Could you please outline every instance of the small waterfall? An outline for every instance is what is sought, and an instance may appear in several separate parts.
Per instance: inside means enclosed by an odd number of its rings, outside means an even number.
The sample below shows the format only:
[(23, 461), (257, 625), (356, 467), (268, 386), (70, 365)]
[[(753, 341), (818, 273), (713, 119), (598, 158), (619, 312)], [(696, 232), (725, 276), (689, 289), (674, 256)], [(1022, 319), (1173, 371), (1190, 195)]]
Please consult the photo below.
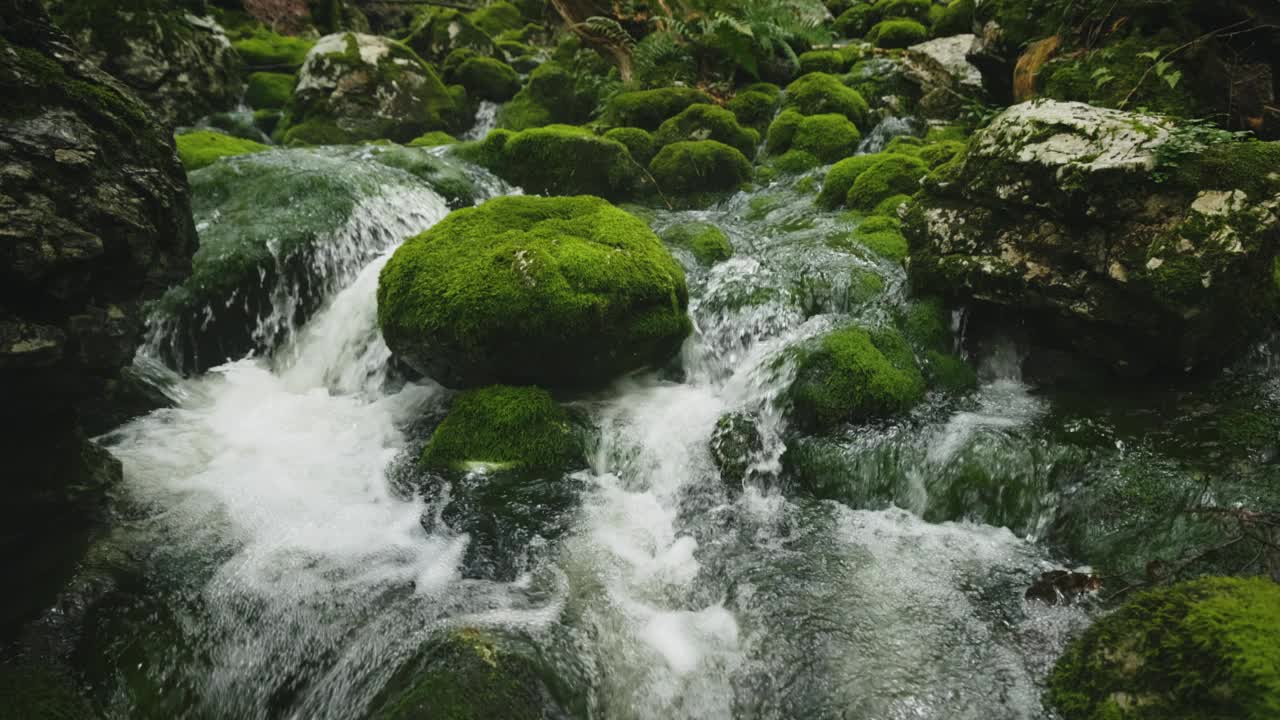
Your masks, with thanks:
[(472, 141), (484, 139), (492, 129), (496, 128), (496, 117), (500, 105), (491, 101), (483, 100), (477, 110), (474, 125), (460, 138), (463, 140)]
[(912, 118), (902, 118), (891, 116), (885, 118), (873, 128), (861, 142), (858, 149), (858, 154), (871, 154), (883, 151), (894, 137), (917, 135), (922, 132), (922, 124), (919, 120)]

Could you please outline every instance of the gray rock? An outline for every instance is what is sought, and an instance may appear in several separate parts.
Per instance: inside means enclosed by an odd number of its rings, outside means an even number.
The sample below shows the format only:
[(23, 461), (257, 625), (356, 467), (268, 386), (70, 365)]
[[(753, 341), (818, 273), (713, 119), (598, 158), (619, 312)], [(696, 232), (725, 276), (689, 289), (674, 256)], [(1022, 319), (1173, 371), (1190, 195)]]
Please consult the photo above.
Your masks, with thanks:
[(907, 77), (919, 86), (921, 91), (919, 109), (926, 117), (946, 119), (952, 119), (956, 117), (968, 98), (978, 102), (986, 97), (981, 74), (976, 66), (971, 63), (967, 56), (976, 39), (974, 35), (966, 34), (935, 39), (909, 47), (905, 53), (904, 66)]
[(972, 139), (966, 156), (925, 180), (925, 197), (911, 209), (904, 229), (912, 245), (911, 272), (918, 285), (959, 299), (1002, 306), (1033, 318), (1049, 343), (1104, 362), (1118, 371), (1187, 370), (1224, 361), (1271, 320), (1276, 293), (1273, 270), (1280, 234), (1280, 144), (1227, 142), (1193, 147), (1195, 152), (1182, 152), (1196, 133), (1167, 119), (1064, 102), (1039, 101), (1012, 106)]

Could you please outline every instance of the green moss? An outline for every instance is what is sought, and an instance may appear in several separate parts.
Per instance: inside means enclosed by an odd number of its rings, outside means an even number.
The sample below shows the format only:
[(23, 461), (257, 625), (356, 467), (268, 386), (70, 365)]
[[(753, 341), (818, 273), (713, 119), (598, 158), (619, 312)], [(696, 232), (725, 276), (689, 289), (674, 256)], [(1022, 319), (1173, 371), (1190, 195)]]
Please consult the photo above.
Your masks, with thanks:
[[(113, 86), (68, 75), (62, 64), (34, 49), (12, 44), (0, 35), (0, 52), (13, 52), (20, 71), (0, 76), (0, 88), (5, 90), (9, 101), (16, 106), (45, 100), (74, 103), (80, 111), (94, 116), (129, 135), (134, 127), (147, 127), (151, 122), (143, 105), (133, 97), (124, 95)], [(35, 82), (26, 81), (28, 77)]]
[(935, 297), (924, 297), (913, 301), (903, 310), (897, 320), (904, 336), (913, 346), (921, 350), (950, 351), (952, 344), (952, 337), (949, 327), (948, 313), (942, 301)]
[(509, 652), (497, 638), (486, 631), (467, 628), (450, 632), (443, 640), (432, 643), (412, 662), (394, 676), (373, 705), (377, 708), (370, 716), (374, 720), (416, 720), (427, 717), (437, 720), (488, 720), (495, 717), (510, 720), (539, 720), (547, 715), (548, 696), (536, 662), (522, 655)]
[(248, 76), (244, 102), (255, 109), (282, 109), (287, 106), (292, 95), (295, 82), (295, 76), (290, 74), (267, 72), (255, 72)]
[(282, 144), (289, 146), (306, 146), (351, 144), (357, 142), (358, 138), (353, 134), (345, 130), (330, 120), (316, 119), (289, 126), (282, 137)]
[(837, 114), (826, 114), (805, 116), (793, 110), (785, 110), (770, 127), (767, 139), (767, 148), (771, 154), (780, 154), (792, 150), (805, 152), (816, 158), (820, 164), (831, 163), (853, 154), (857, 149), (861, 136), (856, 127), (845, 116)]
[(423, 452), (421, 462), (428, 467), (453, 469), (466, 471), (480, 467), (491, 469), (565, 470), (585, 462), (582, 442), (568, 414), (546, 391), (533, 387), (491, 386), (466, 392), (458, 396), (445, 419), (435, 430)]
[(468, 14), (468, 17), (475, 26), (493, 38), (506, 31), (517, 31), (523, 27), (524, 19), (519, 9), (510, 3), (499, 0)]
[(891, 196), (880, 202), (872, 211), (872, 215), (897, 217), (899, 213), (899, 208), (904, 204), (908, 204), (912, 202), (912, 196), (902, 194)]
[(817, 200), (819, 206), (828, 209), (833, 209), (844, 204), (850, 189), (858, 177), (883, 158), (882, 153), (849, 157), (836, 163), (828, 170)]
[(669, 87), (657, 89), (619, 93), (609, 100), (603, 115), (603, 120), (610, 125), (639, 127), (651, 131), (657, 130), (663, 122), (695, 104), (708, 104), (713, 101), (698, 89), (679, 87)]
[(846, 71), (851, 63), (847, 59), (842, 53), (836, 50), (816, 50), (803, 53), (799, 57), (799, 66), (801, 74), (819, 72), (838, 75)]
[(662, 240), (670, 245), (687, 248), (701, 265), (710, 266), (733, 257), (733, 249), (729, 239), (721, 229), (709, 223), (692, 222), (675, 225), (662, 233)]
[(571, 126), (552, 125), (523, 131), (504, 139), (497, 163), (493, 168), (499, 175), (523, 188), (529, 193), (561, 195), (592, 194), (608, 198), (619, 198), (631, 194), (640, 178), (641, 168), (631, 156), (626, 145), (609, 138), (596, 136), (585, 129)]
[[(1050, 61), (1037, 74), (1037, 87), (1042, 96), (1060, 100), (1072, 100), (1114, 109), (1127, 100), (1126, 108), (1144, 108), (1148, 111), (1185, 117), (1197, 117), (1213, 111), (1199, 103), (1190, 82), (1181, 82), (1173, 86), (1161, 79), (1156, 72), (1147, 72), (1154, 61), (1140, 55), (1150, 52), (1165, 54), (1181, 43), (1165, 46), (1136, 35), (1094, 51)], [(1189, 75), (1194, 68), (1180, 66), (1175, 60), (1174, 67)]]
[(915, 193), (919, 188), (920, 181), (928, 172), (928, 166), (919, 158), (895, 154), (883, 154), (879, 161), (869, 167), (855, 179), (846, 197), (846, 204), (850, 209), (868, 211), (874, 209), (879, 203), (894, 195)]
[(1194, 718), (1239, 718), (1243, 720), (1263, 720), (1280, 716), (1280, 585), (1263, 578), (1211, 577), (1140, 593), (1114, 613), (1099, 620), (1061, 656), (1049, 680), (1049, 699), (1068, 720), (1111, 720), (1115, 718), (1190, 720)]
[(880, 0), (874, 4), (875, 16), (880, 19), (892, 19), (897, 18), (914, 20), (922, 22), (927, 19), (933, 4), (932, 0)]
[(955, 141), (966, 144), (970, 136), (969, 132), (965, 127), (958, 125), (946, 125), (944, 126), (936, 126), (930, 127), (925, 137), (926, 142), (931, 143), (938, 143), (948, 141)]
[(970, 364), (953, 354), (930, 350), (925, 353), (922, 371), (929, 386), (953, 394), (960, 394), (972, 391), (978, 387), (978, 378), (975, 370)]
[(783, 173), (798, 174), (806, 172), (822, 165), (818, 157), (809, 152), (801, 150), (791, 150), (771, 159), (769, 168)]
[(663, 122), (653, 137), (656, 147), (660, 148), (676, 142), (695, 140), (713, 140), (731, 146), (748, 158), (752, 158), (760, 141), (759, 133), (754, 130), (742, 127), (732, 112), (718, 106), (706, 104), (693, 104), (676, 115)]
[(459, 141), (451, 135), (442, 131), (432, 131), (412, 140), (407, 144), (411, 147), (431, 147), (456, 144)]
[(668, 194), (693, 196), (708, 193), (730, 192), (737, 189), (752, 178), (752, 167), (750, 161), (737, 149), (713, 140), (675, 142), (662, 148), (650, 163), (650, 172), (662, 190)]
[(916, 137), (904, 135), (892, 138), (888, 144), (884, 147), (884, 152), (895, 153), (918, 156), (920, 152), (926, 143), (923, 139)]
[(796, 379), (789, 391), (797, 424), (806, 431), (829, 431), (844, 422), (857, 422), (889, 416), (908, 410), (923, 398), (925, 386), (910, 349), (901, 336), (890, 330), (868, 331), (858, 327), (849, 327), (826, 334), (814, 348), (803, 350), (798, 358)]
[(646, 167), (657, 151), (653, 136), (648, 132), (639, 128), (622, 127), (611, 129), (604, 134), (604, 138), (619, 142), (626, 146), (632, 157), (636, 162)]
[(973, 18), (975, 6), (974, 0), (951, 0), (931, 24), (930, 34), (934, 37), (943, 37), (973, 33)]
[(897, 219), (885, 216), (872, 216), (863, 221), (853, 232), (853, 240), (874, 253), (899, 263), (908, 256), (907, 242), (901, 231), (901, 226)]
[(893, 19), (880, 22), (868, 33), (868, 37), (878, 48), (893, 49), (905, 48), (925, 41), (928, 37), (928, 32), (924, 25), (914, 20), (902, 19)]
[(858, 92), (844, 85), (837, 77), (823, 73), (810, 73), (795, 80), (787, 87), (784, 104), (784, 108), (792, 108), (805, 115), (813, 115), (835, 113), (843, 115), (860, 128), (866, 126), (870, 110), (868, 104)]
[(726, 106), (729, 111), (733, 113), (741, 125), (755, 129), (759, 131), (768, 126), (778, 107), (778, 96), (758, 91), (744, 91), (738, 93)]
[(935, 169), (951, 161), (960, 155), (966, 149), (966, 143), (952, 140), (936, 142), (920, 148), (918, 155), (927, 165), (931, 169)]
[(504, 105), (498, 115), (497, 122), (500, 127), (517, 130), (539, 127), (555, 123), (577, 123), (585, 120), (596, 105), (596, 98), (588, 89), (580, 86), (579, 79), (565, 67), (556, 62), (546, 62), (531, 72), (526, 86), (509, 102)]
[(860, 4), (855, 5), (842, 13), (836, 18), (833, 24), (833, 30), (842, 37), (849, 38), (862, 38), (874, 23), (876, 15), (871, 4)]
[(1251, 141), (1222, 143), (1203, 149), (1195, 160), (1181, 163), (1175, 180), (1184, 187), (1196, 190), (1243, 190), (1251, 200), (1258, 200), (1280, 193), (1280, 142)]
[(688, 298), (683, 271), (644, 222), (596, 197), (547, 198), (508, 195), (455, 213), (399, 248), (381, 272), (378, 293), (378, 321), (390, 349), (448, 386), (504, 383), (578, 387), (599, 385), (633, 369), (664, 364), (679, 348), (691, 328), (686, 313)]
[(229, 157), (264, 151), (270, 149), (266, 145), (212, 131), (196, 131), (176, 136), (175, 141), (179, 157), (188, 172), (203, 168), (224, 157)]
[(234, 41), (232, 45), (247, 67), (254, 69), (264, 69), (295, 72), (302, 66), (315, 41), (307, 38), (280, 35), (258, 25), (251, 36)]
[(469, 96), (496, 102), (503, 102), (512, 98), (522, 89), (519, 74), (509, 65), (496, 59), (485, 57), (471, 57), (462, 62), (453, 75), (456, 81), (467, 89)]

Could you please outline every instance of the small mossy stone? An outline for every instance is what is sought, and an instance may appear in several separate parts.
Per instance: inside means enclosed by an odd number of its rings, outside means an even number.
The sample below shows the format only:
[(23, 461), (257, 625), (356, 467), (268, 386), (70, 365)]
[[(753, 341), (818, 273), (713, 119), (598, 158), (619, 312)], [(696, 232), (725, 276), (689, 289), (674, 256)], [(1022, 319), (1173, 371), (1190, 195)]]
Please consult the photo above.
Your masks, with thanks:
[(783, 113), (771, 127), (768, 142), (770, 152), (800, 151), (808, 153), (817, 158), (820, 164), (829, 164), (850, 156), (856, 152), (862, 137), (856, 126), (843, 115), (834, 113), (804, 116), (789, 110)]
[(664, 231), (660, 237), (669, 245), (688, 249), (702, 266), (711, 266), (732, 257), (733, 247), (725, 233), (718, 227), (709, 223), (693, 222), (676, 225)]
[(656, 131), (663, 122), (695, 104), (708, 104), (713, 101), (704, 93), (693, 88), (669, 87), (657, 89), (619, 93), (609, 100), (604, 112), (603, 120), (610, 125), (638, 127), (650, 131)]
[(870, 331), (854, 326), (834, 331), (822, 337), (815, 347), (801, 350), (798, 358), (796, 378), (789, 391), (797, 424), (806, 431), (826, 432), (845, 422), (858, 422), (895, 415), (908, 410), (923, 398), (925, 387), (924, 380), (915, 364), (913, 353), (901, 335), (886, 329)]
[(894, 153), (918, 156), (921, 150), (927, 144), (924, 139), (908, 135), (900, 135), (892, 138), (884, 148), (883, 152)]
[(757, 461), (764, 448), (764, 440), (758, 426), (758, 418), (747, 412), (734, 412), (722, 416), (717, 422), (708, 446), (713, 460), (723, 482), (729, 485), (731, 490), (746, 479), (753, 463)]
[(790, 150), (772, 159), (769, 168), (781, 173), (792, 174), (801, 174), (823, 165), (819, 158), (810, 152), (802, 150)]
[(526, 85), (508, 102), (503, 105), (497, 116), (497, 124), (502, 128), (520, 130), (554, 124), (575, 123), (584, 122), (595, 108), (597, 104), (598, 83), (583, 83), (581, 78), (568, 68), (556, 62), (544, 62), (530, 72)]
[(432, 131), (421, 136), (409, 142), (407, 146), (414, 147), (432, 147), (455, 144), (459, 141), (448, 133), (441, 131)]
[(837, 34), (845, 38), (862, 38), (874, 23), (875, 13), (871, 4), (859, 3), (841, 13), (835, 20), (832, 27)]
[(604, 138), (621, 143), (626, 146), (632, 157), (636, 162), (646, 167), (657, 151), (652, 134), (640, 128), (628, 127), (610, 129), (604, 134)]
[(819, 206), (828, 209), (834, 209), (844, 204), (850, 189), (860, 175), (883, 159), (883, 155), (877, 154), (869, 154), (850, 157), (835, 163), (827, 172), (817, 200)]
[(594, 387), (633, 370), (662, 365), (678, 350), (692, 327), (686, 314), (688, 295), (683, 270), (644, 222), (596, 197), (559, 197), (507, 196), (454, 212), (432, 228), (399, 247), (381, 273), (378, 290), (378, 321), (391, 350), (447, 386), (473, 386), (500, 383), (554, 387)]
[(491, 386), (462, 393), (457, 397), (443, 422), (436, 428), (422, 454), (421, 462), (428, 467), (467, 471), (476, 469), (499, 470), (566, 470), (584, 463), (584, 452), (581, 439), (568, 414), (546, 391), (535, 387)]
[(837, 75), (846, 71), (850, 64), (845, 55), (836, 50), (815, 50), (802, 53), (799, 57), (799, 69), (802, 74), (814, 72), (820, 72)]
[(1049, 678), (1049, 699), (1066, 720), (1233, 718), (1260, 720), (1280, 717), (1280, 584), (1265, 578), (1208, 577), (1137, 594), (1115, 612), (1100, 619), (1067, 649)]
[(931, 170), (939, 167), (949, 162), (958, 156), (966, 149), (966, 143), (953, 140), (947, 140), (939, 142), (934, 142), (919, 149), (918, 155), (927, 165)]
[(639, 181), (641, 168), (632, 157), (626, 145), (611, 139), (594, 135), (585, 129), (571, 126), (552, 125), (523, 131), (512, 136), (503, 144), (496, 173), (531, 193), (557, 195), (592, 194), (611, 199), (629, 196)]
[(872, 216), (859, 225), (853, 232), (853, 240), (874, 253), (892, 261), (901, 262), (907, 257), (909, 251), (907, 241), (901, 230), (900, 224), (893, 218), (882, 216)]
[(471, 57), (460, 64), (452, 77), (467, 90), (469, 96), (496, 102), (504, 102), (515, 96), (521, 90), (521, 81), (518, 73), (507, 63), (489, 57)]
[(279, 72), (295, 72), (302, 66), (308, 53), (315, 44), (315, 40), (307, 38), (281, 35), (270, 31), (263, 27), (257, 27), (251, 36), (234, 41), (232, 45), (247, 68), (269, 70)]
[(737, 149), (713, 140), (674, 142), (662, 148), (650, 163), (650, 172), (662, 190), (669, 195), (694, 195), (729, 192), (736, 190), (753, 176), (751, 162)]
[(524, 19), (520, 10), (512, 3), (498, 0), (468, 14), (468, 17), (475, 26), (490, 36), (495, 37), (507, 31), (519, 31), (524, 25)]
[(951, 0), (942, 10), (931, 24), (930, 33), (932, 37), (945, 37), (973, 33), (974, 0)]
[(897, 154), (884, 154), (879, 160), (857, 176), (849, 190), (846, 200), (846, 205), (853, 210), (869, 211), (888, 198), (900, 194), (911, 194), (919, 189), (920, 181), (929, 171), (928, 166), (919, 158)]
[(690, 106), (663, 122), (653, 137), (656, 147), (661, 148), (675, 142), (699, 140), (714, 140), (735, 148), (747, 158), (752, 158), (760, 141), (758, 132), (741, 126), (732, 112), (714, 105), (698, 103)]
[(267, 145), (212, 131), (196, 131), (175, 136), (175, 141), (179, 157), (188, 172), (208, 166), (221, 158), (260, 152), (270, 149)]
[(774, 116), (778, 106), (778, 94), (772, 94), (753, 90), (739, 92), (726, 106), (742, 126), (752, 128), (758, 131), (767, 127)]
[(925, 26), (918, 21), (907, 19), (891, 19), (879, 23), (868, 33), (868, 37), (878, 48), (887, 49), (901, 49), (924, 42), (928, 37), (928, 32)]
[(296, 77), (291, 74), (268, 72), (255, 72), (248, 76), (244, 100), (246, 104), (255, 109), (282, 109), (287, 106), (292, 95)]
[(783, 107), (794, 109), (804, 115), (815, 115), (833, 113), (844, 115), (859, 129), (867, 125), (870, 109), (867, 103), (859, 93), (843, 84), (838, 77), (824, 73), (809, 73), (792, 82), (786, 89)]

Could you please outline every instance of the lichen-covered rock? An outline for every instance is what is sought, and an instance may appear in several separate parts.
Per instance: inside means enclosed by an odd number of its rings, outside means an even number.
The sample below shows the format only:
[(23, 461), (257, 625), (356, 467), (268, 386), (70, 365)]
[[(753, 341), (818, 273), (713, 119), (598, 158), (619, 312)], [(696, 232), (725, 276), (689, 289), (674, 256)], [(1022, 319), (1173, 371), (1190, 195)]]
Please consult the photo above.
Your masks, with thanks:
[(285, 143), (326, 144), (381, 139), (407, 142), (429, 131), (453, 128), (463, 122), (463, 110), (433, 70), (407, 47), (382, 37), (353, 33), (343, 33), (322, 37), (311, 50), (300, 72), (290, 108), (293, 125), (285, 135)]
[(610, 199), (617, 199), (632, 195), (639, 181), (642, 167), (632, 157), (627, 146), (613, 139), (592, 134), (589, 130), (573, 126), (554, 125), (510, 133), (502, 130), (491, 133), (481, 145), (478, 160), (500, 176), (533, 194), (564, 195), (592, 194)]
[(890, 329), (867, 330), (854, 326), (834, 331), (820, 338), (815, 345), (798, 350), (796, 378), (788, 392), (796, 424), (806, 432), (826, 432), (845, 422), (858, 422), (890, 416), (908, 410), (924, 397), (925, 385), (910, 347), (900, 334)]
[(487, 471), (502, 470), (563, 471), (585, 463), (582, 440), (569, 415), (546, 391), (532, 387), (491, 386), (462, 393), (455, 401), (444, 421), (434, 431), (422, 455), (422, 463), (428, 467), (460, 470), (483, 469)]
[(223, 157), (231, 157), (268, 150), (268, 146), (252, 141), (213, 131), (196, 131), (175, 136), (175, 142), (179, 156), (186, 170), (191, 171), (204, 167)]
[(678, 349), (691, 328), (686, 313), (688, 300), (683, 271), (644, 222), (596, 197), (547, 198), (514, 196), (493, 199), (478, 207), (460, 210), (400, 247), (382, 271), (378, 291), (378, 323), (391, 350), (447, 386), (470, 386), (500, 383), (582, 387), (597, 386), (631, 370), (664, 364)]
[(981, 73), (966, 57), (975, 40), (975, 35), (965, 34), (945, 37), (910, 46), (906, 51), (904, 67), (907, 77), (920, 86), (917, 107), (926, 118), (953, 119), (958, 116), (965, 103), (979, 101), (985, 97)]
[(669, 195), (684, 196), (696, 203), (699, 196), (734, 191), (751, 179), (753, 173), (750, 161), (737, 149), (713, 140), (674, 142), (662, 148), (650, 163), (649, 170), (661, 190)]
[(195, 16), (183, 8), (161, 0), (122, 0), (118, 2), (102, 2), (98, 0), (64, 0), (58, 6), (57, 23), (76, 38), (78, 48), (105, 71), (123, 82), (147, 102), (152, 111), (170, 126), (185, 124), (210, 113), (235, 108), (244, 85), (240, 79), (239, 60), (222, 28), (212, 18)]
[[(26, 578), (28, 586), (44, 585), (46, 576), (71, 570), (49, 557), (83, 537), (71, 529), (85, 527), (83, 503), (99, 496), (105, 484), (120, 477), (120, 463), (86, 439), (77, 422), (76, 407), (99, 398), (132, 360), (142, 328), (141, 305), (187, 274), (196, 243), (187, 182), (168, 130), (126, 86), (99, 70), (94, 62), (74, 52), (69, 38), (54, 26), (37, 0), (16, 0), (0, 5), (0, 140), (4, 161), (0, 177), (0, 395), (1, 450), (5, 457), (0, 506), (0, 554), (7, 575)], [(17, 573), (10, 563), (41, 557), (40, 566)], [(4, 606), (8, 610), (31, 611), (20, 601)]]
[(708, 104), (712, 102), (706, 94), (693, 88), (675, 87), (620, 93), (609, 100), (602, 119), (610, 125), (639, 127), (649, 131), (656, 131), (663, 122), (695, 104)]
[(1154, 720), (1220, 717), (1261, 720), (1280, 716), (1280, 585), (1268, 579), (1211, 577), (1140, 593), (1114, 613), (1100, 619), (1067, 649), (1052, 673), (1048, 697), (1066, 720), (1108, 720), (1112, 718)]
[(938, 168), (925, 180), (926, 196), (908, 212), (907, 234), (912, 246), (912, 273), (918, 285), (956, 298), (1003, 306), (1036, 317), (1049, 342), (1134, 374), (1158, 369), (1179, 371), (1222, 362), (1271, 320), (1275, 293), (1273, 266), (1280, 240), (1280, 143), (1195, 141), (1203, 133), (1166, 119), (1092, 107), (1078, 103), (1034, 102), (1011, 107), (975, 136), (964, 155)]
[(759, 132), (741, 126), (732, 112), (714, 105), (700, 104), (692, 105), (663, 122), (653, 137), (657, 148), (676, 142), (698, 140), (714, 140), (735, 148), (747, 158), (753, 158), (760, 141)]

